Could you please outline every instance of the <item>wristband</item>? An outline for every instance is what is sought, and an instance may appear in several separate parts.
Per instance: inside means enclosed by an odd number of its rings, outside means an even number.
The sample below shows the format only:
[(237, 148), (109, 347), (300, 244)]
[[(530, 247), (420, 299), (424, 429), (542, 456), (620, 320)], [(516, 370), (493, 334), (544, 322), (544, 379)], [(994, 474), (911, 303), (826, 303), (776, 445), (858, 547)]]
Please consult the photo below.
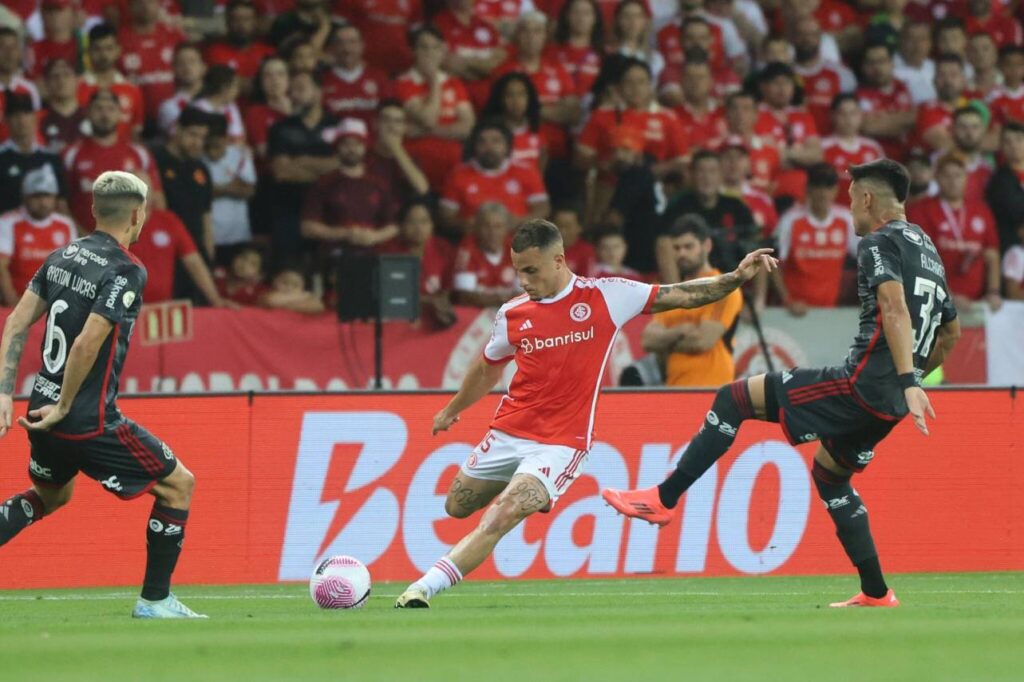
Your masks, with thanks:
[(911, 372), (898, 375), (898, 379), (900, 386), (903, 390), (914, 387), (920, 387), (920, 383), (915, 372)]

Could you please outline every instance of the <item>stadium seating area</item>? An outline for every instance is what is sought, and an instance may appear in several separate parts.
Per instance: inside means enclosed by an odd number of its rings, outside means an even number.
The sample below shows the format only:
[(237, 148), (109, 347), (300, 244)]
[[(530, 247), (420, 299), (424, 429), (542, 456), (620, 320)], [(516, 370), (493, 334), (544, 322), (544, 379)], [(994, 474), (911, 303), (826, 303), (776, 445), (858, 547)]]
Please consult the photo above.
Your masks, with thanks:
[(550, 217), (563, 232), (569, 264), (577, 274), (675, 282), (681, 275), (666, 231), (682, 216), (700, 215), (712, 230), (711, 266), (728, 269), (745, 247), (772, 242), (783, 260), (782, 274), (751, 289), (754, 308), (782, 304), (793, 314), (855, 302), (852, 269), (856, 242), (847, 208), (848, 166), (885, 155), (907, 163), (913, 180), (909, 218), (929, 232), (941, 252), (957, 303), (998, 308), (1003, 300), (1024, 298), (1024, 15), (1012, 0), (272, 0), (11, 0), (0, 9), (0, 303), (12, 305), (47, 251), (93, 228), (89, 199), (92, 180), (107, 169), (139, 172), (154, 190), (147, 230), (134, 249), (150, 271), (146, 303), (189, 297), (198, 305), (270, 307), (321, 315), (335, 304), (334, 281), (348, 260), (383, 252), (420, 256), (424, 321), (438, 328), (454, 324), (454, 305), (493, 307), (518, 288), (506, 246), (512, 227), (524, 217)]

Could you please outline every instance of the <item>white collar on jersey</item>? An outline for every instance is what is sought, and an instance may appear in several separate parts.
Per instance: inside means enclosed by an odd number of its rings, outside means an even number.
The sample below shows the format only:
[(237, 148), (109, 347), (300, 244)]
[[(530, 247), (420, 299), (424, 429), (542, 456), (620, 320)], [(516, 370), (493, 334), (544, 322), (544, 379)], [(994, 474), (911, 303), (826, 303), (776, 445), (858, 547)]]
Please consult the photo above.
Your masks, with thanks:
[(577, 276), (573, 274), (568, 284), (563, 289), (553, 296), (547, 298), (541, 299), (536, 303), (547, 304), (554, 303), (568, 296), (576, 284)]

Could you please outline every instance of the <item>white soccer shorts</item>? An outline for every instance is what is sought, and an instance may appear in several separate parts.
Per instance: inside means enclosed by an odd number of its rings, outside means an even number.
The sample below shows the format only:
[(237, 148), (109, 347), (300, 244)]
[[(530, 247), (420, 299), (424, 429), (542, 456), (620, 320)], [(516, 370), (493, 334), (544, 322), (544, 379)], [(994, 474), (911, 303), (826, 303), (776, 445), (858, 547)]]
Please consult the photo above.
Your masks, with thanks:
[(589, 452), (565, 446), (542, 443), (514, 436), (498, 430), (490, 430), (461, 467), (461, 471), (467, 476), (479, 479), (509, 482), (516, 474), (529, 474), (540, 480), (548, 491), (552, 507), (557, 500), (582, 473), (589, 458)]

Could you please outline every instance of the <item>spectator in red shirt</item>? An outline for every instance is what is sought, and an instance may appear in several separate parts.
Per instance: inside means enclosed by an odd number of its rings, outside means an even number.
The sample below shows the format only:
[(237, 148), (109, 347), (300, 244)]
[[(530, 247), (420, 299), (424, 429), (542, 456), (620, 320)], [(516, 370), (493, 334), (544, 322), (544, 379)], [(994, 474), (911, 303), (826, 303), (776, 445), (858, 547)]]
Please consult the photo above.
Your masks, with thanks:
[(512, 162), (534, 167), (543, 172), (547, 164), (548, 156), (546, 143), (541, 134), (541, 104), (535, 87), (530, 78), (524, 74), (516, 72), (509, 72), (498, 78), (491, 90), (490, 96), (481, 114), (482, 118), (487, 119), (501, 120), (513, 135)]
[(25, 59), (27, 75), (34, 80), (39, 80), (47, 64), (54, 59), (62, 59), (73, 65), (77, 65), (79, 60), (78, 45), (75, 34), (75, 21), (71, 0), (43, 0), (40, 7), (43, 27), (43, 38), (33, 42), (27, 47)]
[(263, 259), (261, 252), (252, 244), (246, 244), (239, 248), (233, 256), (227, 271), (221, 269), (215, 273), (215, 282), (218, 292), (223, 299), (230, 301), (240, 306), (258, 306), (269, 289), (264, 282)]
[(756, 187), (771, 194), (774, 190), (781, 163), (780, 151), (773, 142), (753, 131), (758, 117), (758, 111), (754, 97), (748, 92), (740, 91), (731, 94), (726, 98), (727, 144), (735, 137), (749, 151), (751, 170), (751, 183)]
[(588, 96), (601, 68), (601, 59), (604, 52), (604, 30), (600, 12), (594, 0), (569, 0), (562, 5), (556, 24), (553, 41), (545, 49), (545, 56), (556, 60), (565, 67), (573, 81), (577, 96), (584, 99)]
[(310, 39), (300, 35), (296, 35), (280, 46), (278, 53), (286, 59), (289, 70), (292, 75), (303, 73), (317, 77), (326, 65), (320, 57), (320, 53)]
[(171, 65), (175, 46), (186, 38), (178, 28), (161, 22), (161, 8), (158, 0), (130, 0), (130, 18), (126, 21), (122, 20), (117, 38), (123, 50), (120, 61), (124, 74), (141, 89), (147, 119), (155, 120), (159, 105), (174, 94), (173, 72)]
[(755, 133), (778, 144), (783, 170), (777, 177), (773, 196), (802, 197), (805, 177), (802, 169), (822, 160), (820, 140), (814, 119), (806, 108), (795, 104), (797, 93), (796, 75), (790, 66), (776, 62), (764, 67), (759, 76), (759, 84), (762, 102), (759, 108), (759, 116), (754, 128)]
[(231, 67), (239, 76), (242, 91), (248, 93), (251, 89), (252, 82), (263, 60), (274, 53), (274, 49), (257, 38), (258, 11), (255, 4), (250, 0), (230, 0), (225, 10), (225, 19), (227, 32), (224, 38), (211, 43), (205, 50), (205, 60), (211, 65), (223, 65)]
[(500, 122), (483, 120), (473, 129), (468, 146), (473, 155), (470, 160), (455, 167), (446, 181), (441, 200), (441, 219), (443, 224), (455, 234), (466, 234), (470, 222), (482, 204), (490, 202), (499, 203), (516, 219), (540, 218), (548, 215), (550, 208), (549, 198), (538, 169), (511, 163), (512, 134)]
[(292, 113), (292, 102), (289, 96), (289, 74), (286, 62), (279, 57), (269, 57), (261, 63), (254, 82), (252, 97), (243, 109), (244, 126), (248, 136), (248, 143), (253, 148), (258, 170), (264, 171), (269, 131), (272, 126)]
[(994, 171), (993, 166), (983, 149), (988, 123), (988, 115), (982, 104), (964, 106), (956, 110), (953, 115), (953, 148), (964, 161), (968, 176), (965, 196), (969, 199), (983, 200), (986, 186)]
[(430, 188), (428, 179), (407, 151), (405, 145), (406, 134), (408, 127), (408, 117), (404, 108), (398, 100), (390, 99), (381, 102), (378, 109), (375, 130), (376, 134), (373, 148), (368, 153), (367, 160), (368, 172), (376, 177), (395, 194), (396, 198), (403, 202), (428, 193)]
[(434, 16), (433, 23), (447, 44), (448, 52), (444, 60), (444, 69), (464, 82), (476, 109), (482, 106), (489, 92), (489, 83), (494, 69), (506, 59), (508, 54), (498, 31), (474, 12), (474, 0), (446, 0), (445, 7)]
[(386, 73), (367, 64), (364, 58), (365, 43), (359, 29), (350, 23), (334, 29), (328, 44), (328, 50), (334, 61), (334, 66), (322, 76), (322, 85), (325, 108), (338, 118), (358, 117), (369, 125), (373, 119), (379, 103), (390, 95), (390, 84)]
[(378, 251), (376, 247), (398, 236), (398, 228), (395, 222), (396, 200), (391, 188), (382, 186), (375, 177), (367, 172), (366, 157), (369, 140), (368, 126), (360, 119), (350, 118), (342, 121), (337, 130), (336, 142), (340, 168), (320, 178), (308, 191), (303, 204), (301, 227), (303, 237), (320, 242), (334, 253), (344, 250), (346, 254), (363, 254)]
[(968, 62), (973, 73), (968, 87), (982, 99), (986, 99), (989, 95), (997, 90), (1002, 83), (1002, 77), (998, 68), (999, 60), (999, 48), (991, 35), (984, 33), (975, 33), (970, 36), (968, 44)]
[(706, 148), (716, 147), (726, 135), (726, 125), (723, 106), (713, 96), (713, 75), (707, 54), (698, 48), (694, 48), (686, 54), (686, 62), (682, 67), (681, 93), (679, 104), (672, 109), (681, 123), (685, 139)]
[(564, 203), (554, 208), (551, 215), (551, 220), (558, 228), (563, 240), (566, 264), (571, 271), (580, 276), (589, 277), (594, 266), (596, 258), (594, 246), (584, 238), (580, 207), (570, 203)]
[(963, 61), (956, 55), (948, 54), (939, 56), (935, 61), (935, 71), (934, 84), (937, 95), (936, 101), (923, 103), (918, 109), (916, 128), (916, 133), (924, 147), (931, 151), (941, 152), (950, 150), (952, 143), (952, 120), (954, 111), (965, 103), (967, 80)]
[(747, 147), (737, 139), (732, 139), (721, 147), (721, 160), (723, 193), (740, 198), (748, 207), (762, 234), (767, 237), (772, 235), (778, 222), (778, 216), (774, 201), (770, 195), (754, 186), (750, 182), (751, 172), (750, 153)]
[(965, 28), (968, 34), (974, 34), (981, 33), (991, 35), (1000, 47), (1024, 44), (1024, 32), (1019, 21), (1006, 11), (996, 11), (997, 3), (992, 0), (966, 0), (967, 13)]
[(1015, 46), (1001, 49), (999, 65), (1002, 78), (1002, 85), (990, 94), (987, 101), (991, 111), (993, 128), (998, 133), (998, 127), (1012, 120), (1024, 123), (1024, 48)]
[(366, 59), (368, 63), (390, 75), (401, 73), (412, 66), (412, 53), (406, 41), (406, 34), (409, 27), (420, 25), (424, 17), (422, 0), (345, 0), (340, 3), (335, 3), (335, 12), (339, 10), (349, 21), (358, 26), (366, 42)]
[(652, 34), (652, 21), (650, 11), (645, 0), (622, 0), (616, 7), (612, 29), (615, 43), (609, 46), (610, 52), (638, 60), (647, 65), (654, 82), (659, 82), (666, 65), (665, 57), (655, 46)]
[(19, 209), (0, 215), (0, 304), (12, 307), (17, 304), (32, 278), (53, 250), (67, 245), (78, 235), (70, 219), (55, 212), (57, 207), (58, 185), (57, 178), (48, 166), (42, 166), (26, 174), (21, 185), (23, 204)]
[(456, 251), (453, 280), (454, 299), (458, 304), (476, 307), (499, 307), (519, 291), (515, 269), (511, 261), (510, 236), (511, 217), (504, 205), (494, 202), (487, 202), (479, 207), (473, 221), (473, 231), (464, 238)]
[(70, 144), (79, 139), (82, 134), (82, 129), (85, 119), (85, 111), (79, 104), (77, 97), (77, 75), (69, 63), (61, 59), (54, 59), (47, 63), (44, 73), (44, 80), (46, 96), (44, 108), (39, 112), (39, 131), (42, 135), (48, 150), (59, 154)]
[(451, 302), (453, 267), (453, 251), (449, 242), (434, 235), (434, 223), (429, 204), (424, 198), (418, 198), (404, 205), (398, 215), (400, 237), (384, 246), (383, 252), (388, 253), (413, 255), (420, 259), (420, 293), (421, 315), (432, 327), (447, 328), (456, 322), (456, 315)]
[[(18, 33), (8, 26), (0, 26), (0, 94), (4, 91), (28, 95), (31, 99), (34, 109), (39, 109), (41, 104), (40, 96), (34, 84), (29, 80), (21, 75), (22, 61), (22, 44)], [(6, 130), (2, 123), (3, 113), (3, 103), (0, 97), (0, 141), (6, 137)]]
[(295, 265), (289, 264), (279, 268), (272, 279), (270, 291), (261, 296), (260, 305), (267, 308), (285, 310), (308, 315), (317, 315), (323, 313), (325, 307), (322, 299), (306, 289), (306, 281), (301, 269)]
[(536, 88), (541, 105), (541, 135), (551, 158), (564, 159), (568, 152), (567, 128), (579, 122), (581, 115), (580, 101), (569, 73), (558, 61), (542, 56), (547, 35), (547, 19), (542, 13), (534, 11), (524, 14), (518, 21), (514, 35), (514, 54), (498, 68), (497, 73), (521, 72), (529, 76)]
[(87, 109), (87, 119), (92, 134), (84, 137), (64, 149), (63, 158), (69, 190), (68, 199), (71, 213), (79, 230), (87, 234), (94, 229), (94, 220), (91, 213), (92, 197), (92, 184), (101, 173), (110, 170), (143, 171), (153, 179), (153, 189), (146, 204), (161, 208), (167, 206), (152, 154), (142, 146), (119, 140), (116, 127), (122, 116), (116, 96), (110, 90), (100, 89), (93, 94)]
[(848, 191), (851, 181), (848, 170), (850, 166), (863, 164), (884, 157), (884, 151), (876, 141), (860, 134), (863, 118), (863, 113), (856, 95), (844, 93), (836, 96), (832, 104), (833, 134), (822, 141), (824, 160), (833, 166), (839, 178), (837, 202), (845, 206), (849, 205)]
[(932, 239), (946, 269), (946, 279), (957, 306), (961, 310), (971, 307), (972, 302), (984, 298), (994, 311), (1001, 305), (1000, 290), (1000, 259), (998, 238), (993, 217), (983, 201), (970, 198), (965, 194), (968, 178), (967, 168), (964, 159), (954, 152), (945, 155), (937, 161), (936, 179), (939, 187), (939, 195), (918, 201), (908, 206), (908, 220), (919, 225)]
[(207, 71), (202, 52), (197, 44), (184, 42), (175, 47), (172, 66), (176, 91), (174, 95), (160, 104), (157, 117), (158, 128), (165, 134), (170, 134), (181, 113), (192, 101), (200, 96)]
[(472, 130), (475, 120), (474, 112), (465, 88), (460, 80), (440, 69), (445, 55), (445, 43), (441, 33), (428, 25), (415, 30), (409, 35), (415, 61), (413, 68), (400, 77), (396, 84), (396, 92), (410, 116), (411, 128), (407, 149), (427, 176), (432, 190), (439, 191), (450, 169), (461, 161), (464, 141)]
[(602, 232), (597, 236), (596, 259), (589, 276), (597, 278), (602, 277), (620, 277), (636, 281), (646, 281), (642, 274), (623, 264), (628, 253), (628, 244), (624, 235), (619, 231), (610, 229)]
[(121, 54), (121, 46), (114, 28), (106, 24), (100, 24), (93, 27), (89, 32), (88, 58), (91, 69), (83, 75), (78, 84), (78, 101), (81, 106), (85, 106), (96, 91), (101, 88), (109, 90), (116, 95), (121, 112), (118, 130), (120, 139), (126, 141), (138, 140), (141, 135), (145, 113), (141, 90), (135, 85), (127, 81), (117, 68), (118, 59)]
[(888, 157), (900, 160), (904, 157), (906, 137), (916, 123), (916, 115), (910, 94), (905, 85), (894, 76), (893, 49), (888, 43), (868, 44), (865, 49), (862, 62), (861, 85), (856, 92), (865, 116), (863, 130), (864, 134), (879, 141)]
[(796, 20), (792, 28), (792, 43), (795, 59), (794, 70), (800, 78), (804, 95), (804, 103), (814, 119), (819, 133), (825, 134), (831, 131), (831, 107), (834, 97), (841, 93), (852, 93), (856, 88), (856, 80), (852, 73), (842, 64), (826, 62), (821, 55), (822, 32), (819, 24), (812, 14)]

